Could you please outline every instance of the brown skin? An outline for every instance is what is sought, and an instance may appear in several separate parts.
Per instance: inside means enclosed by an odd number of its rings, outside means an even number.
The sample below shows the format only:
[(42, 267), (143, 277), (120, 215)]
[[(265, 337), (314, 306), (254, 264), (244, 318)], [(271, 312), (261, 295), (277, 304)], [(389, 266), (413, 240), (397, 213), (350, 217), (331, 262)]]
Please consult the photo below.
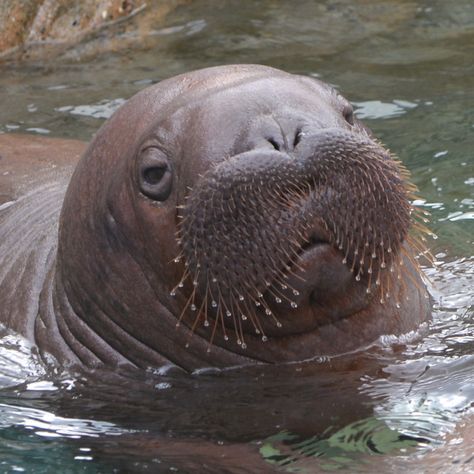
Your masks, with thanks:
[[(415, 329), (430, 313), (426, 290), (416, 270), (406, 257), (401, 280), (395, 274), (387, 276), (391, 297), (382, 304), (377, 292), (367, 295), (367, 281), (356, 281), (340, 253), (317, 218), (308, 222), (310, 236), (318, 241), (302, 249), (288, 281), (300, 294), (291, 297), (297, 308), (291, 308), (290, 301), (276, 306), (267, 293), (264, 297), (281, 326), (263, 314), (257, 315), (269, 340), (263, 343), (250, 321), (243, 322), (240, 336), (245, 338), (246, 347), (238, 343), (232, 323), (225, 322), (230, 339), (226, 341), (217, 314), (208, 309), (209, 327), (204, 324), (204, 309), (192, 332), (195, 316), (185, 307), (193, 288), (189, 278), (175, 297), (170, 294), (185, 272), (184, 260), (173, 262), (183, 249), (176, 236), (180, 206), (185, 206), (189, 188), (200, 189), (203, 175), (207, 176), (225, 159), (249, 152), (257, 163), (267, 153), (299, 155), (294, 140), (298, 127), (303, 126), (306, 132), (298, 149), (318, 148), (317, 135), (329, 129), (356, 136), (372, 143), (364, 127), (352, 118), (350, 105), (330, 87), (320, 82), (261, 66), (240, 65), (205, 69), (166, 80), (141, 92), (128, 101), (99, 131), (78, 164), (68, 188), (60, 216), (58, 249), (51, 243), (45, 272), (38, 276), (40, 288), (37, 316), (27, 324), (42, 354), (51, 353), (63, 364), (79, 363), (87, 366), (129, 364), (144, 367), (173, 363), (188, 370), (204, 366), (228, 366), (258, 362), (285, 362), (351, 351), (372, 343), (382, 334), (399, 334)], [(206, 300), (202, 288), (206, 281), (199, 280), (196, 301), (200, 306)], [(5, 283), (0, 283), (0, 301), (10, 302)], [(182, 326), (175, 328), (184, 308)], [(244, 269), (247, 263), (239, 261), (237, 267)], [(317, 205), (306, 202), (313, 212)], [(0, 320), (11, 319), (0, 313)], [(217, 318), (216, 332), (211, 335)]]

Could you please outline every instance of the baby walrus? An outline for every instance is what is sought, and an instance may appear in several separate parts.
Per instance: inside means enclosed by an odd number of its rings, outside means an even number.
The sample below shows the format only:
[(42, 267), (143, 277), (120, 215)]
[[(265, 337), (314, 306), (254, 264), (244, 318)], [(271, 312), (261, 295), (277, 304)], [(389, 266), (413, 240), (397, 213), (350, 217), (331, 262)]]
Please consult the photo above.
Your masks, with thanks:
[(103, 125), (86, 150), (73, 173), (44, 170), (25, 185), (16, 176), (17, 200), (0, 210), (0, 321), (33, 340), (44, 358), (50, 353), (59, 364), (92, 366), (129, 364), (141, 367), (154, 367), (172, 363), (187, 370), (205, 366), (223, 367), (258, 362), (281, 363), (344, 353), (369, 345), (385, 334), (400, 334), (413, 330), (430, 315), (430, 301), (415, 258), (423, 251), (423, 216), (411, 203), (414, 188), (405, 169), (354, 116), (350, 103), (331, 87), (317, 80), (258, 65), (233, 65), (200, 70), (165, 80), (136, 94)]

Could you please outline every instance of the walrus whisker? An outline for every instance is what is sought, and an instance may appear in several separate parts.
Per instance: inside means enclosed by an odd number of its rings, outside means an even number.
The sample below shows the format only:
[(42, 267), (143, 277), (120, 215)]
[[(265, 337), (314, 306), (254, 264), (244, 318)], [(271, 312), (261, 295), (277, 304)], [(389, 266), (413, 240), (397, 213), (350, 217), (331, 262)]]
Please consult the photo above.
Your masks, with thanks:
[(197, 312), (190, 329), (190, 333), (189, 338), (191, 338), (195, 331), (198, 323), (201, 318), (204, 317), (203, 309), (204, 309), (207, 299), (208, 298), (204, 298)]
[[(282, 303), (283, 299), (284, 300), (290, 304), (294, 302), (278, 289), (275, 284), (267, 290), (274, 298), (275, 302), (278, 304)], [(276, 284), (279, 281), (275, 281)]]
[(234, 322), (236, 322), (236, 330), (237, 338), (236, 343), (240, 346), (245, 343), (243, 327), (241, 318), (236, 315), (241, 315), (242, 313), (239, 302), (236, 300), (233, 301), (236, 303), (236, 311), (233, 311)]
[[(292, 267), (290, 267), (290, 269), (285, 272), (283, 270), (279, 269), (278, 269), (276, 273), (275, 278), (281, 278), (283, 279), (278, 281), (280, 282), (282, 286), (283, 284), (288, 287), (288, 282), (284, 282), (284, 280), (288, 280), (290, 275), (295, 278), (299, 280), (300, 282), (304, 283), (307, 281), (304, 277), (293, 271)], [(292, 286), (289, 290), (293, 290)]]
[[(219, 323), (219, 315), (218, 313), (214, 319), (214, 322), (211, 335), (208, 341), (208, 345), (206, 351), (208, 353), (212, 352), (211, 351), (211, 347), (213, 343), (216, 333), (217, 328)], [(219, 311), (219, 306), (218, 309)]]
[[(412, 254), (413, 253), (402, 248), (402, 252), (414, 267), (417, 274), (420, 274), (421, 270), (418, 263), (414, 258)], [(418, 290), (422, 289), (422, 282), (418, 281), (408, 270), (404, 269), (403, 271), (405, 276), (409, 278), (411, 282), (417, 289)], [(403, 278), (402, 281), (404, 281)]]
[(189, 277), (190, 273), (188, 269), (186, 269), (177, 285), (170, 291), (170, 296), (176, 296), (176, 292), (185, 285), (184, 284), (184, 283), (188, 277)]
[(257, 334), (263, 333), (263, 329), (260, 323), (260, 321), (258, 315), (251, 309), (247, 303), (245, 300), (244, 305), (250, 320), (253, 325), (255, 330)]
[(194, 291), (193, 291), (187, 300), (186, 304), (184, 306), (176, 323), (176, 327), (178, 328), (181, 324), (183, 318), (185, 314), (193, 299), (194, 295)]

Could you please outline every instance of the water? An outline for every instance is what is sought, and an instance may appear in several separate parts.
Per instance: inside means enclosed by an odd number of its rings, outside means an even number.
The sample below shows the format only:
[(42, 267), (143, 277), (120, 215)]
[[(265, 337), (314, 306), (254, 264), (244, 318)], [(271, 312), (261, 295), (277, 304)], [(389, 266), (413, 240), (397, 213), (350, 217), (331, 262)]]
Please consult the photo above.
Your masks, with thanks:
[(86, 44), (41, 64), (3, 66), (0, 75), (0, 131), (32, 133), (89, 140), (106, 117), (124, 100), (143, 87), (180, 72), (211, 65), (240, 62), (261, 63), (320, 78), (337, 86), (355, 105), (359, 116), (405, 162), (421, 192), (421, 205), (432, 213), (431, 227), (439, 238), (430, 242), (438, 267), (426, 270), (433, 283), (435, 304), (432, 324), (423, 330), (423, 337), (383, 338), (379, 346), (350, 356), (280, 367), (258, 367), (187, 375), (176, 372), (67, 374), (46, 372), (37, 361), (28, 344), (4, 330), (0, 346), (0, 472), (115, 472), (272, 472), (312, 472), (340, 470), (354, 472), (474, 472), (474, 320), (473, 315), (474, 241), (474, 5), (469, 1), (301, 1), (297, 3), (280, 1), (236, 2), (188, 1), (170, 12), (165, 21), (138, 34), (128, 30), (110, 45), (111, 52), (96, 57)]

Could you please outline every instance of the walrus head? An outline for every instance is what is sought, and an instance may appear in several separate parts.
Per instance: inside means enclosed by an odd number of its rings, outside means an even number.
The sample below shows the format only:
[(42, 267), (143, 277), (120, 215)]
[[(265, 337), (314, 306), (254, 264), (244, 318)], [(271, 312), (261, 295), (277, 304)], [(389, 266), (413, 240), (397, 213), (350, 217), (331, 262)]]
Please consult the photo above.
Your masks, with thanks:
[(413, 230), (420, 229), (407, 171), (354, 116), (351, 105), (331, 87), (319, 81), (261, 66), (231, 66), (207, 69), (169, 79), (136, 95), (102, 127), (76, 170), (67, 193), (62, 212), (56, 278), (56, 311), (70, 339), (85, 341), (84, 327), (105, 342), (109, 350), (139, 365), (152, 365), (167, 360), (187, 368), (203, 365), (230, 365), (250, 360), (289, 361), (348, 351), (372, 342), (382, 334), (400, 333), (415, 328), (429, 313), (429, 305), (414, 257), (423, 247)]

